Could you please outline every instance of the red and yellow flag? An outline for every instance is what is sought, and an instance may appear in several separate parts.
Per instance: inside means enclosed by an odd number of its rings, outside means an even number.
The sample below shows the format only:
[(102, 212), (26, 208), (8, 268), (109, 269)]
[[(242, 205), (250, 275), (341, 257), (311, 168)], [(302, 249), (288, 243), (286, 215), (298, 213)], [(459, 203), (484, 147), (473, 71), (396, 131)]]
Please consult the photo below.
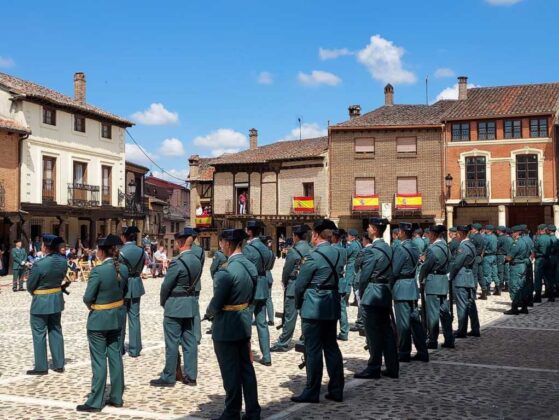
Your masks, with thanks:
[(379, 199), (378, 195), (372, 195), (370, 196), (353, 196), (352, 201), (352, 207), (353, 211), (377, 211), (379, 208)]
[(422, 208), (422, 198), (421, 194), (396, 194), (395, 199), (395, 209), (407, 209), (416, 210)]
[(305, 197), (299, 196), (301, 197), (293, 197), (293, 208), (295, 212), (308, 213), (313, 213), (314, 211), (314, 197)]
[(202, 216), (198, 217), (195, 217), (195, 223), (196, 227), (211, 227), (212, 221), (212, 217), (210, 216)]

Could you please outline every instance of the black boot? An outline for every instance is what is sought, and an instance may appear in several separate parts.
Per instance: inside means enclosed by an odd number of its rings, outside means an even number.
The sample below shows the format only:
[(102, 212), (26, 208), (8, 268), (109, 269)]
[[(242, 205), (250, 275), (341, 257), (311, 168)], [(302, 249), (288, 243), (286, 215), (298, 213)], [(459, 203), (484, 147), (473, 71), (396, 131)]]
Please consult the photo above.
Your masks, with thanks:
[(541, 303), (542, 301), (542, 297), (540, 293), (536, 293), (533, 299), (533, 303)]
[(527, 314), (529, 313), (527, 307), (528, 306), (523, 306), (521, 310), (519, 311), (521, 315), (522, 314)]
[(481, 300), (487, 300), (487, 294), (485, 290), (482, 290), (481, 294), (479, 298)]
[(495, 289), (493, 295), (496, 296), (500, 296), (501, 294), (501, 289), (500, 291), (501, 287), (499, 286), (495, 286)]
[(505, 315), (518, 315), (519, 313), (517, 306), (513, 304), (512, 306), (511, 304), (511, 309), (507, 311), (504, 312)]

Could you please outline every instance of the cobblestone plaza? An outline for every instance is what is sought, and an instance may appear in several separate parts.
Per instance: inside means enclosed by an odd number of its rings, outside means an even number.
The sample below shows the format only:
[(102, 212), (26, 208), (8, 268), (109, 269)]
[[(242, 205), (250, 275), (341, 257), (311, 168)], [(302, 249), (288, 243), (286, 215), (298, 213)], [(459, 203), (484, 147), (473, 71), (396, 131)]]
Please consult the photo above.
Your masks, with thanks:
[[(286, 353), (273, 353), (271, 368), (255, 363), (260, 403), (264, 418), (275, 419), (402, 418), (462, 418), (535, 419), (559, 416), (559, 359), (557, 351), (559, 343), (559, 303), (545, 303), (532, 308), (528, 316), (503, 317), (502, 312), (508, 308), (509, 300), (505, 295), (478, 302), (482, 327), (482, 337), (457, 340), (456, 349), (432, 351), (430, 363), (414, 362), (401, 364), (400, 378), (371, 381), (353, 379), (353, 373), (362, 369), (367, 362), (368, 354), (363, 348), (364, 338), (351, 332), (349, 342), (340, 342), (345, 364), (346, 384), (344, 403), (335, 403), (322, 399), (320, 404), (292, 404), (288, 398), (301, 391), (305, 382), (305, 372), (297, 369), (301, 356), (292, 350)], [(0, 279), (0, 398), (0, 419), (68, 418), (141, 419), (213, 418), (222, 413), (225, 395), (210, 335), (204, 335), (199, 351), (198, 387), (188, 387), (179, 383), (173, 388), (154, 388), (149, 386), (150, 379), (156, 378), (164, 365), (163, 312), (159, 304), (159, 278), (145, 280), (146, 294), (142, 300), (143, 351), (140, 358), (124, 357), (126, 387), (123, 408), (105, 407), (101, 413), (89, 414), (75, 412), (75, 406), (84, 402), (91, 383), (91, 368), (85, 327), (87, 310), (82, 301), (85, 283), (75, 283), (71, 286), (62, 320), (65, 343), (66, 371), (62, 375), (53, 372), (41, 377), (25, 376), (25, 370), (33, 368), (33, 355), (29, 316), (30, 297), (28, 293), (14, 293), (10, 290), (11, 278)], [(275, 267), (273, 297), (276, 310), (281, 310), (283, 296), (280, 283), (283, 260), (278, 260)], [(202, 280), (201, 309), (205, 309), (211, 297), (211, 280), (207, 263)], [(260, 357), (255, 329), (252, 342), (255, 361)], [(280, 334), (275, 327), (270, 327), (272, 345)], [(350, 307), (350, 320), (356, 320), (356, 307)], [(295, 337), (301, 335), (298, 324)]]

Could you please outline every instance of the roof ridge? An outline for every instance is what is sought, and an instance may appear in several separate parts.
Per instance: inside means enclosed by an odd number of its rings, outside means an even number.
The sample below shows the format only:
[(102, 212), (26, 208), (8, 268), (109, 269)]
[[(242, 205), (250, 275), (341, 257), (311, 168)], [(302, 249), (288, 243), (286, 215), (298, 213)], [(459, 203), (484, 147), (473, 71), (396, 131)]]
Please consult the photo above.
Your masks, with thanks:
[(508, 88), (527, 87), (544, 86), (555, 85), (559, 85), (559, 81), (555, 82), (531, 83), (507, 85), (487, 86), (488, 87), (480, 86), (476, 87), (468, 88), (468, 91), (475, 90), (480, 90), (501, 89)]

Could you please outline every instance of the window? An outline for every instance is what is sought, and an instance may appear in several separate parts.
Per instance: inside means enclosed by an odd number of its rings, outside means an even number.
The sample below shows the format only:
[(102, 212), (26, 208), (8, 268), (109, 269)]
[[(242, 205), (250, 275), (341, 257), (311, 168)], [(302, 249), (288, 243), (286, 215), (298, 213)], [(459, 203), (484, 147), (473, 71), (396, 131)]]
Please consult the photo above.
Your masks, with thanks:
[(486, 167), (486, 160), (485, 156), (474, 156), (472, 157), (467, 157), (465, 162), (466, 176), (465, 194), (467, 198), (482, 198), (487, 197)]
[(470, 127), (469, 123), (454, 123), (456, 124), (452, 124), (452, 134), (451, 140), (454, 141), (466, 141), (470, 140)]
[(417, 192), (417, 178), (415, 177), (398, 177), (397, 180), (397, 193), (400, 194), (416, 194)]
[(111, 198), (111, 184), (112, 184), (111, 180), (111, 176), (112, 168), (109, 166), (102, 166), (102, 205), (110, 205), (112, 201)]
[(56, 110), (52, 108), (47, 107), (43, 107), (43, 123), (46, 124), (55, 126), (56, 124)]
[(86, 178), (87, 164), (83, 162), (74, 162), (73, 167), (73, 183), (76, 184), (85, 184), (86, 182)]
[(522, 121), (520, 120), (505, 120), (504, 123), (504, 138), (507, 139), (517, 139), (522, 138)]
[(303, 196), (308, 197), (314, 197), (314, 183), (303, 183)]
[(397, 147), (397, 154), (415, 155), (417, 151), (417, 137), (401, 137), (396, 139)]
[(55, 177), (56, 173), (55, 169), (56, 159), (51, 157), (43, 157), (43, 177), (42, 196), (43, 202), (52, 202), (56, 201)]
[(495, 121), (489, 121), (487, 122), (479, 122), (478, 125), (478, 139), (481, 140), (495, 140), (496, 138), (496, 128)]
[(112, 127), (110, 124), (106, 124), (102, 123), (101, 130), (101, 134), (103, 138), (110, 139), (112, 138)]
[(516, 196), (523, 197), (538, 197), (538, 157), (534, 154), (525, 154), (523, 155), (517, 155), (516, 160)]
[(530, 122), (530, 137), (535, 138), (541, 138), (548, 137), (548, 133), (547, 120), (546, 118), (543, 118), (539, 119), (531, 119)]
[(375, 151), (375, 139), (373, 138), (356, 138), (355, 141), (355, 152), (358, 153), (374, 153)]
[(78, 115), (74, 115), (74, 131), (85, 133), (86, 129), (86, 122), (85, 117)]
[(370, 196), (375, 194), (375, 178), (355, 178), (355, 196)]

